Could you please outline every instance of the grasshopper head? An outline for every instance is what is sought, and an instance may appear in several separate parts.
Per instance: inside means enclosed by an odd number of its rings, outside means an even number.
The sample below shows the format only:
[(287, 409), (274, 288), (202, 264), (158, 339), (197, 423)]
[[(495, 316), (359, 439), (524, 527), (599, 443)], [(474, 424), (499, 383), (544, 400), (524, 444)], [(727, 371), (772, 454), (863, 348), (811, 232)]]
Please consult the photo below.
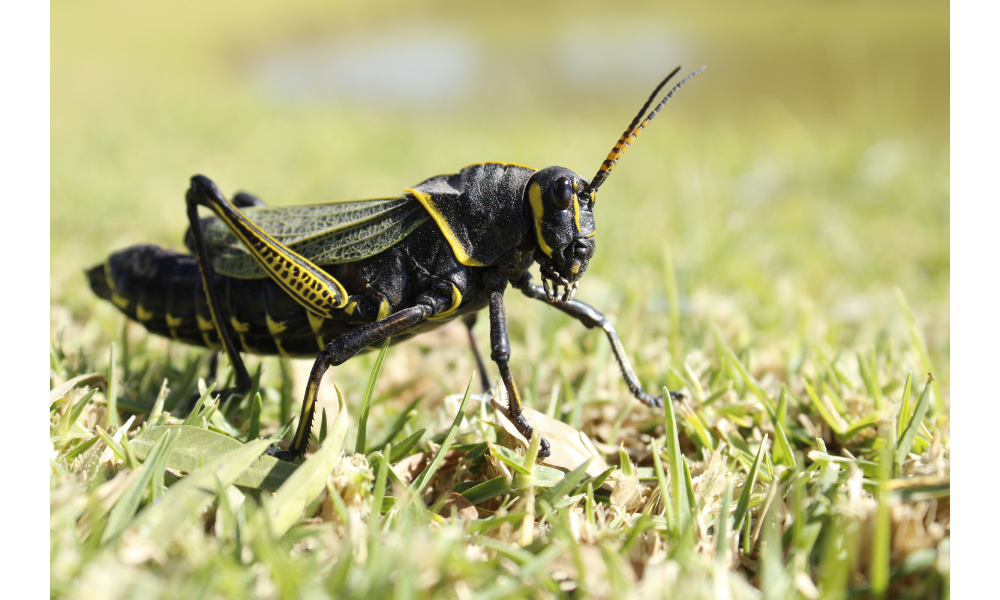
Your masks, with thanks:
[[(659, 92), (681, 68), (677, 67), (657, 86), (621, 136), (591, 181), (587, 181), (569, 169), (553, 166), (537, 172), (529, 179), (527, 195), (531, 207), (538, 246), (535, 252), (535, 259), (539, 264), (547, 297), (564, 302), (571, 300), (578, 281), (585, 271), (595, 248), (595, 232), (593, 212), (596, 192), (608, 177), (628, 147), (684, 84), (707, 67), (700, 68), (675, 85), (643, 119), (643, 116)], [(557, 294), (555, 299), (549, 289), (550, 280)], [(564, 286), (564, 292), (560, 298), (557, 289), (560, 284)]]
[[(556, 298), (564, 302), (572, 299), (578, 281), (584, 273), (594, 252), (596, 243), (592, 196), (582, 194), (590, 183), (574, 172), (564, 167), (553, 166), (536, 172), (528, 182), (527, 197), (531, 208), (538, 247), (535, 251), (535, 260), (539, 263), (544, 286), (548, 294), (550, 280), (556, 292)], [(563, 285), (564, 291), (560, 298), (558, 293), (558, 285)]]

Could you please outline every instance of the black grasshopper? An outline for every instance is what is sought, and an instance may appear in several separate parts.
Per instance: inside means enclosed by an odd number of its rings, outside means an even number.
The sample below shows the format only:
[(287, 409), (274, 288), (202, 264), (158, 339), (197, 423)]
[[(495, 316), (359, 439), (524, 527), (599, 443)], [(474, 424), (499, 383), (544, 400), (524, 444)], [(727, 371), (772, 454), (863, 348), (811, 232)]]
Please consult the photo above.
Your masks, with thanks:
[[(679, 82), (640, 123), (641, 117), (678, 68), (659, 84), (618, 141), (591, 182), (563, 166), (537, 170), (509, 163), (491, 162), (469, 165), (456, 174), (432, 177), (395, 197), (270, 208), (254, 196), (240, 192), (230, 203), (207, 177), (195, 175), (186, 196), (190, 227), (185, 241), (192, 255), (149, 245), (139, 245), (118, 252), (87, 272), (93, 291), (154, 333), (188, 343), (225, 351), (235, 370), (235, 387), (223, 393), (247, 394), (252, 384), (239, 352), (314, 358), (296, 432), (288, 450), (276, 454), (291, 461), (307, 450), (318, 386), (329, 365), (338, 365), (391, 336), (394, 343), (436, 328), (463, 315), (470, 329), (477, 311), (489, 307), (491, 350), (509, 399), (508, 416), (527, 439), (533, 430), (522, 414), (522, 401), (508, 367), (510, 352), (502, 295), (509, 283), (533, 299), (545, 301), (591, 328), (600, 326), (607, 336), (632, 395), (649, 406), (662, 406), (662, 397), (647, 395), (633, 372), (614, 328), (600, 312), (572, 297), (595, 249), (594, 196), (631, 142), (683, 84), (705, 67)], [(528, 270), (533, 262), (539, 263), (542, 285), (533, 284)], [(198, 218), (199, 205), (212, 209), (216, 217)], [(549, 455), (549, 441), (542, 440), (540, 456)]]

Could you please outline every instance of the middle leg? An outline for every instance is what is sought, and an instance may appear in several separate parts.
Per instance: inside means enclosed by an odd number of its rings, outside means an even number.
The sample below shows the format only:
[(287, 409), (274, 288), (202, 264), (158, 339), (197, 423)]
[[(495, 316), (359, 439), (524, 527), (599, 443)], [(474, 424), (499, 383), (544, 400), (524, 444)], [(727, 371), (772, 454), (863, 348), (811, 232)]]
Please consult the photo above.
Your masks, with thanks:
[[(523, 414), (523, 404), (518, 390), (509, 370), (510, 347), (504, 310), (503, 293), (508, 281), (495, 270), (486, 276), (486, 281), (489, 298), (491, 341), (491, 358), (497, 365), (508, 396), (508, 415), (516, 428), (527, 440), (531, 439), (533, 429), (526, 419)], [(543, 458), (550, 456), (550, 445), (548, 440), (542, 438), (538, 456)]]

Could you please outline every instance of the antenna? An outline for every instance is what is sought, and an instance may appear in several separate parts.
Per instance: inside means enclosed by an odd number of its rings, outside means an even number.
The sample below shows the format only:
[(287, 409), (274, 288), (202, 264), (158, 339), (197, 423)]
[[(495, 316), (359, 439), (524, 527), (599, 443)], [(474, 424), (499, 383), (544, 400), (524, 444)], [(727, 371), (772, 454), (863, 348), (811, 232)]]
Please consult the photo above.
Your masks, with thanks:
[(597, 190), (601, 186), (617, 163), (633, 141), (682, 86), (695, 76), (705, 70), (708, 66), (703, 66), (686, 77), (674, 86), (670, 91), (640, 124), (639, 120), (659, 92), (674, 75), (682, 68), (678, 66), (657, 86), (615, 145), (591, 182), (579, 195), (584, 196), (589, 195), (592, 203)]

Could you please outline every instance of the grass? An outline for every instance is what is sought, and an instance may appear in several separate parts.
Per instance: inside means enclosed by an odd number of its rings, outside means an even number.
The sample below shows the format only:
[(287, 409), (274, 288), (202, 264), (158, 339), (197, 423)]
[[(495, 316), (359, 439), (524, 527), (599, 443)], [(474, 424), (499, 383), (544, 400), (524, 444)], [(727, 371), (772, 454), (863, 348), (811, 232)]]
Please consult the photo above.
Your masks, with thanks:
[[(212, 397), (208, 355), (152, 336), (91, 295), (80, 272), (126, 244), (152, 240), (177, 247), (185, 226), (181, 193), (194, 171), (214, 177), (228, 194), (245, 188), (276, 204), (379, 195), (484, 158), (569, 166), (589, 177), (657, 76), (652, 73), (618, 89), (559, 95), (572, 85), (544, 67), (546, 24), (571, 13), (590, 28), (593, 44), (615, 39), (634, 15), (594, 5), (534, 7), (538, 18), (524, 22), (488, 9), (441, 5), (424, 13), (379, 2), (361, 8), (181, 6), (167, 15), (109, 1), (53, 9), (52, 96), (50, 583), (52, 597), (76, 597), (84, 590), (121, 597), (402, 598), (628, 597), (833, 598), (948, 597), (950, 544), (949, 173), (947, 90), (930, 84), (947, 76), (947, 5), (785, 7), (780, 20), (732, 10), (643, 13), (653, 32), (683, 30), (685, 67), (709, 64), (639, 139), (604, 187), (597, 207), (598, 251), (577, 295), (610, 316), (646, 389), (683, 390), (688, 397), (656, 412), (631, 399), (603, 336), (514, 293), (506, 295), (513, 373), (530, 407), (589, 436), (597, 453), (587, 464), (535, 465), (498, 425), (487, 401), (468, 390), (475, 366), (459, 325), (332, 368), (323, 387), (313, 451), (295, 470), (261, 455), (268, 442), (288, 436), (309, 365), (249, 356), (260, 394), (219, 406)], [(446, 112), (316, 98), (286, 104), (261, 91), (254, 62), (305, 41), (371, 33), (415, 17), (464, 31), (486, 57), (504, 56), (514, 71), (493, 68), (504, 90), (478, 83)], [(515, 27), (532, 43), (505, 47)], [(202, 398), (191, 412), (180, 403), (197, 392)], [(230, 376), (223, 359), (216, 389)], [(475, 327), (483, 350), (487, 326)]]

